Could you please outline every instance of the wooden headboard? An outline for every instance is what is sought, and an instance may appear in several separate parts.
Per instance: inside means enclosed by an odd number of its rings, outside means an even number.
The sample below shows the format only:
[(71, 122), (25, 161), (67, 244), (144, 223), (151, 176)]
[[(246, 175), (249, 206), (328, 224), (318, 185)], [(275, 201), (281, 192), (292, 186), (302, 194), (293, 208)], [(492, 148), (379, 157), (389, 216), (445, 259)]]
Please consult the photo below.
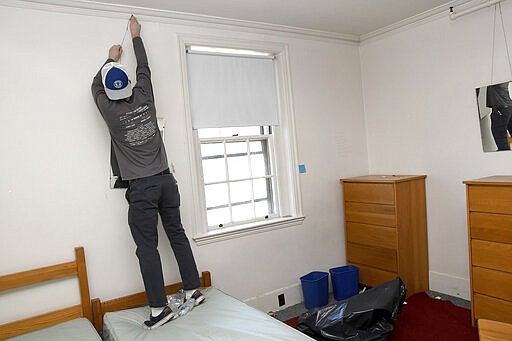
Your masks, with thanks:
[(89, 291), (86, 267), (85, 256), (83, 247), (75, 247), (75, 260), (73, 261), (31, 270), (0, 276), (0, 292), (67, 277), (77, 276), (79, 285), (81, 300), (81, 304), (53, 311), (47, 313), (0, 325), (0, 340), (48, 327), (63, 322), (77, 318), (84, 317), (93, 322), (92, 317), (92, 310)]
[[(148, 304), (146, 294), (145, 292), (140, 292), (138, 293), (113, 299), (103, 302), (101, 302), (99, 298), (95, 298), (92, 300), (93, 318), (95, 328), (100, 332), (103, 328), (103, 316), (105, 313), (143, 306)], [(183, 288), (182, 282), (178, 282), (165, 286), (167, 296), (173, 294)], [(211, 276), (209, 271), (203, 271), (200, 278), (201, 286), (204, 287), (211, 287)]]

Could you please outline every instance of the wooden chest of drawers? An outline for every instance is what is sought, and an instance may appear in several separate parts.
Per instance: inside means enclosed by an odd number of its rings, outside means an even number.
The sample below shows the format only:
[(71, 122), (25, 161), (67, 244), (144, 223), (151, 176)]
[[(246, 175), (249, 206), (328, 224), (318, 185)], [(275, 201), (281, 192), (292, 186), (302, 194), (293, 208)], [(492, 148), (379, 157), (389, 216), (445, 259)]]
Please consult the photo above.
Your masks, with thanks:
[(345, 234), (347, 258), (347, 263), (359, 266), (359, 279), (361, 283), (370, 286), (375, 286), (400, 276), (406, 284), (409, 296), (416, 292), (427, 291), (429, 287), (428, 264), (428, 248), (426, 224), (425, 175), (414, 176), (404, 175), (371, 175), (360, 177), (341, 179), (343, 190), (345, 222)]
[(493, 176), (480, 179), (464, 181), (466, 185), (467, 206), (468, 214), (469, 258), (470, 272), (472, 320), (474, 325), (476, 319), (487, 319), (512, 323), (512, 176)]

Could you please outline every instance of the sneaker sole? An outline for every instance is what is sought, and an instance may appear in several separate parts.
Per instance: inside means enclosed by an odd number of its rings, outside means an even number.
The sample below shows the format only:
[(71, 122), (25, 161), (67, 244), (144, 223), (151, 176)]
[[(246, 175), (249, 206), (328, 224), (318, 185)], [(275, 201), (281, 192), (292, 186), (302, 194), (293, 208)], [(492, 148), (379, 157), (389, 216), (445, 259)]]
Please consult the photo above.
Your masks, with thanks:
[(161, 320), (154, 324), (153, 326), (149, 327), (150, 330), (155, 329), (176, 318), (178, 316), (174, 313), (171, 313), (165, 317)]
[(199, 305), (205, 301), (205, 297), (201, 295), (200, 298), (199, 298), (195, 301), (194, 306), (198, 306)]

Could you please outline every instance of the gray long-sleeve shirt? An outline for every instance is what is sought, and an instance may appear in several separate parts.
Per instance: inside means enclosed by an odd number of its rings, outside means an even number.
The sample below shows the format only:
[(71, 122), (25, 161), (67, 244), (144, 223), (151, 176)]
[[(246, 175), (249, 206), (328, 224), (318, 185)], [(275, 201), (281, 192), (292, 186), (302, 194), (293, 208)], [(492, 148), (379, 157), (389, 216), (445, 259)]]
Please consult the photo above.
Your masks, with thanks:
[[(92, 86), (92, 92), (95, 102), (103, 117), (109, 129), (112, 143), (118, 163), (121, 175), (124, 180), (131, 180), (156, 174), (168, 168), (167, 158), (165, 148), (158, 128), (151, 79), (151, 75), (146, 54), (141, 37), (135, 37), (132, 41), (137, 62), (136, 77), (136, 84), (133, 89), (131, 98), (121, 100), (110, 100), (106, 95), (101, 76), (101, 68), (93, 79)], [(103, 65), (114, 60), (108, 59)]]
[(512, 100), (509, 93), (509, 81), (504, 83), (496, 84), (488, 86), (487, 89), (486, 106), (490, 108), (497, 107), (508, 107), (512, 106)]

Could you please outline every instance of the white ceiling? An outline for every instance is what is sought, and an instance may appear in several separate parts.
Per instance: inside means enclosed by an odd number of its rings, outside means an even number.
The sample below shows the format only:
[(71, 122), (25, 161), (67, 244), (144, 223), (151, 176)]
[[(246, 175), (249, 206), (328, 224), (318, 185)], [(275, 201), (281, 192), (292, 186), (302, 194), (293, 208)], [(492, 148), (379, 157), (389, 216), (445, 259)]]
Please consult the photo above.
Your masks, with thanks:
[(426, 0), (148, 0), (144, 1), (136, 0), (107, 0), (103, 3), (155, 9), (197, 14), (225, 18), (273, 24), (299, 28), (359, 36), (364, 35), (379, 29), (444, 5), (448, 11), (450, 4), (470, 1)]

